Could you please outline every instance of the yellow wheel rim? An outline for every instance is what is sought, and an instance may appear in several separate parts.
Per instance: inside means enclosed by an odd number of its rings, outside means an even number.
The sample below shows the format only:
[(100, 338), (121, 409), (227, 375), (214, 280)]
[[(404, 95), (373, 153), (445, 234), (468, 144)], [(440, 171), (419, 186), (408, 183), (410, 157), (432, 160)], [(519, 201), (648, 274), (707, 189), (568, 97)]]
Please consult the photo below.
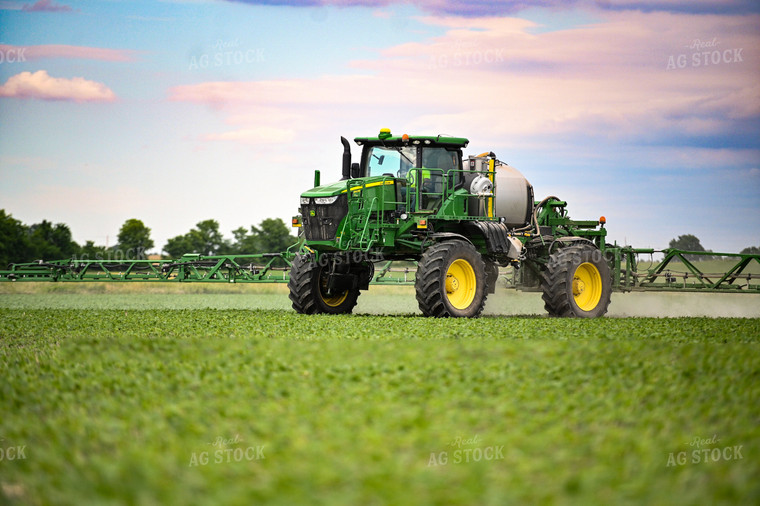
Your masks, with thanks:
[(471, 264), (467, 261), (463, 259), (456, 259), (449, 267), (446, 274), (445, 286), (447, 298), (453, 307), (460, 310), (465, 309), (470, 306), (474, 299), (477, 285), (475, 273)]
[(601, 299), (603, 286), (601, 276), (597, 267), (590, 263), (586, 262), (579, 265), (574, 274), (572, 285), (573, 296), (576, 304), (582, 311), (591, 311), (598, 305)]
[(333, 307), (337, 307), (341, 305), (347, 298), (349, 294), (349, 290), (345, 290), (343, 293), (331, 296), (326, 296), (327, 288), (327, 278), (323, 277), (321, 280), (319, 293), (320, 297), (324, 303), (328, 306)]
[(331, 307), (337, 307), (341, 305), (345, 301), (348, 296), (348, 289), (341, 294), (330, 297), (325, 297), (321, 292), (320, 295), (325, 304)]

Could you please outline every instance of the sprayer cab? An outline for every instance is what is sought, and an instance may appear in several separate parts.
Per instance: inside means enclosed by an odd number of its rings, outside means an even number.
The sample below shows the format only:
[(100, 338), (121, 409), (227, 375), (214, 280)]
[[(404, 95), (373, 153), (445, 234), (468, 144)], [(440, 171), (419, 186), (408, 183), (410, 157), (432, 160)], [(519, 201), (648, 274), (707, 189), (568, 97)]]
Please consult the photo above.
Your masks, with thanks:
[(410, 136), (406, 134), (399, 136), (393, 136), (389, 129), (382, 129), (377, 137), (358, 137), (353, 140), (362, 150), (358, 177), (367, 177), (385, 175), (400, 178), (407, 178), (411, 169), (416, 168), (438, 169), (444, 174), (450, 171), (462, 171), (462, 151), (469, 143), (468, 139), (445, 136)]
[[(342, 205), (347, 214), (349, 202), (353, 200), (356, 207), (363, 209), (368, 200), (374, 198), (375, 211), (380, 212), (386, 220), (414, 213), (423, 213), (427, 215), (449, 205), (448, 214), (463, 215), (469, 214), (467, 197), (460, 195), (452, 200), (454, 193), (472, 184), (473, 175), (463, 161), (462, 149), (468, 145), (468, 139), (448, 136), (393, 136), (389, 129), (382, 129), (376, 137), (358, 137), (353, 140), (362, 149), (357, 162), (353, 162), (350, 143), (344, 136), (340, 138), (343, 149), (340, 181), (333, 184), (321, 185), (319, 170), (315, 172), (314, 187), (301, 195), (302, 212), (300, 217), (294, 217), (294, 226), (304, 226), (308, 223), (318, 229), (317, 223), (329, 223), (332, 230), (338, 211), (312, 207), (318, 205)], [(487, 190), (488, 184), (481, 184), (489, 179), (483, 175), (490, 169), (484, 166), (481, 171), (479, 191), (482, 200), (493, 196)], [(483, 214), (485, 209), (493, 209), (493, 205), (471, 202), (473, 210), (479, 208), (478, 214)], [(307, 240), (311, 234), (310, 229), (305, 228)]]

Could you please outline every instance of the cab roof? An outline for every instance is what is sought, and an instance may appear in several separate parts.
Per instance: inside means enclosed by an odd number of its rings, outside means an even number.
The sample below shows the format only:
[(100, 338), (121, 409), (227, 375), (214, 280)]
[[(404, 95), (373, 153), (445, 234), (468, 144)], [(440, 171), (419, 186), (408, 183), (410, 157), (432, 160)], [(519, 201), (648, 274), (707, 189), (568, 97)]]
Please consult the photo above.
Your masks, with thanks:
[(357, 137), (353, 140), (360, 146), (366, 144), (376, 145), (399, 144), (409, 144), (416, 145), (421, 144), (425, 145), (452, 146), (464, 148), (468, 145), (469, 140), (465, 138), (448, 136), (449, 135), (425, 136), (407, 135), (397, 136), (393, 136), (389, 129), (382, 129), (377, 137)]

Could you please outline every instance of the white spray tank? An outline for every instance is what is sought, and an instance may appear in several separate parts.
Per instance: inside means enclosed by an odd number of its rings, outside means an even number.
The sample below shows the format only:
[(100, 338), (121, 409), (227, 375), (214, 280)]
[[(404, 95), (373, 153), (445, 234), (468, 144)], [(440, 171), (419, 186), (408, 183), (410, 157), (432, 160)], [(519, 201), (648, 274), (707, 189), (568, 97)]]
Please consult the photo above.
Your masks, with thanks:
[[(468, 157), (466, 165), (470, 171), (478, 171), (480, 174), (470, 174), (466, 179), (466, 186), (472, 194), (477, 196), (470, 197), (470, 210), (478, 209), (478, 215), (503, 218), (503, 222), (510, 228), (519, 228), (530, 224), (534, 201), (533, 187), (525, 177), (516, 169), (496, 159), (494, 153), (485, 153), (481, 155)], [(484, 199), (483, 197), (491, 194), (493, 191), (494, 199)], [(488, 177), (488, 181), (483, 180)]]

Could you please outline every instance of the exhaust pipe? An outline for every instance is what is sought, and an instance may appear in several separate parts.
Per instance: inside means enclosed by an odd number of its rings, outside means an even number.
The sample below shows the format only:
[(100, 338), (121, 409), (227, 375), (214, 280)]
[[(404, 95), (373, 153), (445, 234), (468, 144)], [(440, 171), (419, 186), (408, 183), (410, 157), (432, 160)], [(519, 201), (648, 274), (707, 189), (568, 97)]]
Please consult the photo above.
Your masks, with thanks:
[(344, 149), (342, 161), (342, 180), (350, 179), (351, 175), (351, 154), (349, 141), (344, 137), (341, 136), (341, 142), (343, 145)]

